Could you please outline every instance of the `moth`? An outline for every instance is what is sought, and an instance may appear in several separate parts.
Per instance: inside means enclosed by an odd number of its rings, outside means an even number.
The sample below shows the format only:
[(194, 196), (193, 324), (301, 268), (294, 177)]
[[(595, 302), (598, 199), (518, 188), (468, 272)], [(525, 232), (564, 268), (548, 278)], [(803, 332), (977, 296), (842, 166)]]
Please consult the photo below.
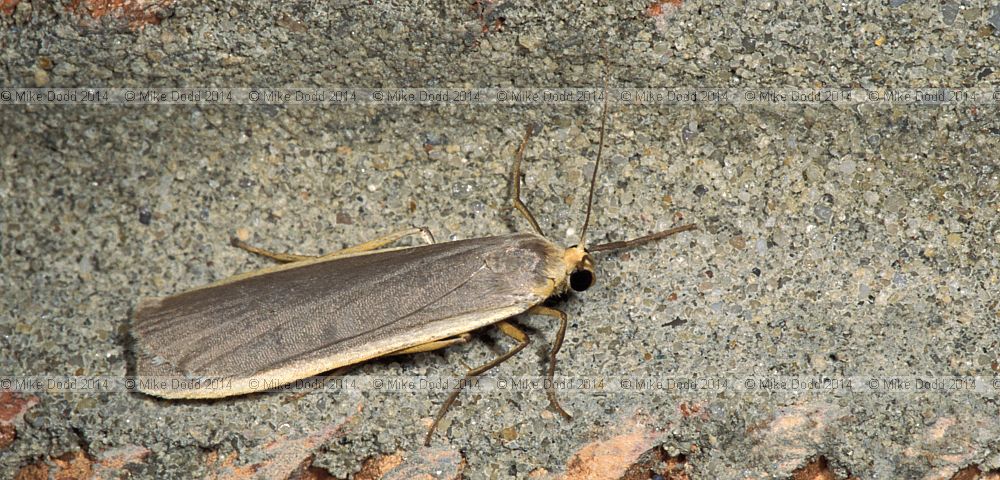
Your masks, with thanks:
[[(167, 399), (200, 399), (232, 396), (265, 390), (345, 366), (384, 356), (432, 351), (469, 341), (470, 332), (494, 324), (516, 344), (492, 361), (466, 372), (465, 380), (478, 376), (518, 353), (529, 344), (528, 335), (508, 320), (519, 314), (544, 315), (558, 320), (558, 329), (549, 354), (546, 390), (552, 409), (567, 418), (571, 417), (557, 402), (553, 382), (557, 355), (566, 334), (567, 314), (544, 303), (571, 291), (584, 292), (596, 282), (594, 253), (631, 248), (696, 228), (689, 224), (630, 240), (587, 246), (586, 237), (604, 139), (607, 103), (605, 98), (597, 158), (590, 183), (586, 215), (577, 246), (562, 247), (545, 237), (537, 222), (520, 197), (520, 166), (533, 128), (528, 128), (516, 153), (510, 180), (512, 205), (530, 222), (533, 232), (436, 243), (426, 228), (410, 228), (346, 249), (316, 257), (269, 252), (234, 239), (234, 246), (284, 262), (166, 297), (141, 299), (135, 311), (131, 327), (138, 391)], [(428, 445), (435, 428), (462, 390), (457, 386), (439, 409), (424, 441)], [(388, 245), (410, 235), (422, 235), (427, 245), (393, 248)]]

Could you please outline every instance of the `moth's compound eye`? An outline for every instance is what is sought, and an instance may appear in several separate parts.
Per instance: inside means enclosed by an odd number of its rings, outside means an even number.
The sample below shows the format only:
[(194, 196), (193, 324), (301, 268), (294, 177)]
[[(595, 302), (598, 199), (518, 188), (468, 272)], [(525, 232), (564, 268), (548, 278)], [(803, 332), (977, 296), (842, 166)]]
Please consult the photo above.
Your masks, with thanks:
[(595, 280), (594, 272), (584, 269), (574, 270), (570, 275), (569, 284), (572, 290), (580, 292), (584, 291), (594, 284)]

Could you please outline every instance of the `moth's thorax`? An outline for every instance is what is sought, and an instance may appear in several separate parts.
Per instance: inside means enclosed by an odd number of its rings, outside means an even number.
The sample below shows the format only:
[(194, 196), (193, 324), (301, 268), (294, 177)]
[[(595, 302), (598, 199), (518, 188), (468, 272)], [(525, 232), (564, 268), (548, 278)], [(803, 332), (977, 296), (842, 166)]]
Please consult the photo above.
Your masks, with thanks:
[(557, 261), (550, 263), (546, 273), (552, 283), (548, 288), (545, 297), (556, 296), (566, 293), (571, 290), (576, 290), (571, 287), (570, 277), (576, 272), (586, 271), (593, 275), (593, 260), (583, 247), (577, 246), (573, 246), (561, 250), (561, 254)]
[(593, 260), (583, 247), (577, 245), (565, 249), (563, 256), (563, 259), (565, 267), (565, 276), (569, 276), (573, 271), (584, 269), (592, 271), (593, 269)]

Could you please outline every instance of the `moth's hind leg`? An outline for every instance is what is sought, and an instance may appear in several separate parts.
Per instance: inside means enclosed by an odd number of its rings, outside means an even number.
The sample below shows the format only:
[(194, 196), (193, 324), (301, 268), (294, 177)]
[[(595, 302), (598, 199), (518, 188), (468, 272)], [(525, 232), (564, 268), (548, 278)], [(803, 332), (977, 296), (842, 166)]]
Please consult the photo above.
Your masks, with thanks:
[(248, 252), (269, 258), (282, 263), (289, 263), (316, 258), (316, 256), (312, 256), (289, 253), (274, 252), (250, 245), (234, 237), (230, 239), (230, 244), (235, 247), (240, 248)]
[(334, 378), (344, 376), (359, 365), (356, 364), (337, 368), (314, 378), (322, 379), (318, 382), (308, 382), (307, 386), (300, 391), (285, 397), (281, 402), (286, 404), (296, 402), (308, 394), (325, 388), (330, 380)]
[(355, 246), (345, 248), (322, 256), (321, 258), (329, 258), (376, 250), (386, 246), (408, 236), (415, 235), (420, 235), (426, 244), (434, 244), (435, 240), (429, 229), (425, 227), (415, 227), (395, 232), (386, 235)]
[[(471, 338), (471, 334), (467, 333), (463, 333), (455, 337), (429, 342), (411, 347), (391, 353), (385, 356), (392, 356), (433, 351), (451, 346), (467, 343)], [(327, 374), (321, 383), (321, 386), (325, 385), (328, 380), (336, 376), (340, 376), (351, 369), (355, 368), (357, 364), (339, 368)], [(295, 394), (285, 399), (282, 403), (287, 403), (296, 401), (305, 395), (321, 387), (315, 387)]]
[(424, 442), (425, 446), (429, 446), (433, 434), (438, 424), (443, 418), (462, 390), (462, 386), (466, 384), (469, 379), (480, 375), (510, 358), (525, 348), (529, 343), (529, 338), (526, 333), (517, 328), (512, 324), (505, 321), (501, 321), (495, 325), (500, 328), (501, 332), (512, 338), (519, 343), (499, 357), (479, 367), (468, 371), (460, 384), (454, 388), (449, 396), (439, 409), (428, 431)]
[(415, 227), (409, 229), (398, 231), (361, 244), (349, 247), (319, 256), (302, 255), (300, 254), (275, 252), (252, 246), (234, 237), (230, 240), (232, 245), (254, 254), (260, 255), (284, 263), (289, 263), (320, 258), (329, 259), (352, 254), (376, 250), (411, 235), (419, 234), (426, 243), (431, 244), (435, 243), (434, 237), (426, 227)]

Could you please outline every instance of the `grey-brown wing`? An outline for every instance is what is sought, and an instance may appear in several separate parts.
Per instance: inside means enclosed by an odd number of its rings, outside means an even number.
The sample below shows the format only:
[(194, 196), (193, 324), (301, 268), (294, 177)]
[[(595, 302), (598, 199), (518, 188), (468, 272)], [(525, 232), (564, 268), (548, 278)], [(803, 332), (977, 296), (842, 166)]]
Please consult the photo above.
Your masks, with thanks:
[(371, 345), (412, 347), (408, 333), (447, 318), (475, 316), (475, 312), (500, 311), (515, 306), (521, 311), (542, 300), (534, 292), (549, 283), (546, 274), (560, 257), (557, 247), (545, 239), (528, 233), (444, 243), (336, 259), (257, 275), (224, 284), (140, 303), (133, 322), (138, 375), (169, 374), (200, 378), (238, 377), (285, 369), (291, 365), (307, 363)]

